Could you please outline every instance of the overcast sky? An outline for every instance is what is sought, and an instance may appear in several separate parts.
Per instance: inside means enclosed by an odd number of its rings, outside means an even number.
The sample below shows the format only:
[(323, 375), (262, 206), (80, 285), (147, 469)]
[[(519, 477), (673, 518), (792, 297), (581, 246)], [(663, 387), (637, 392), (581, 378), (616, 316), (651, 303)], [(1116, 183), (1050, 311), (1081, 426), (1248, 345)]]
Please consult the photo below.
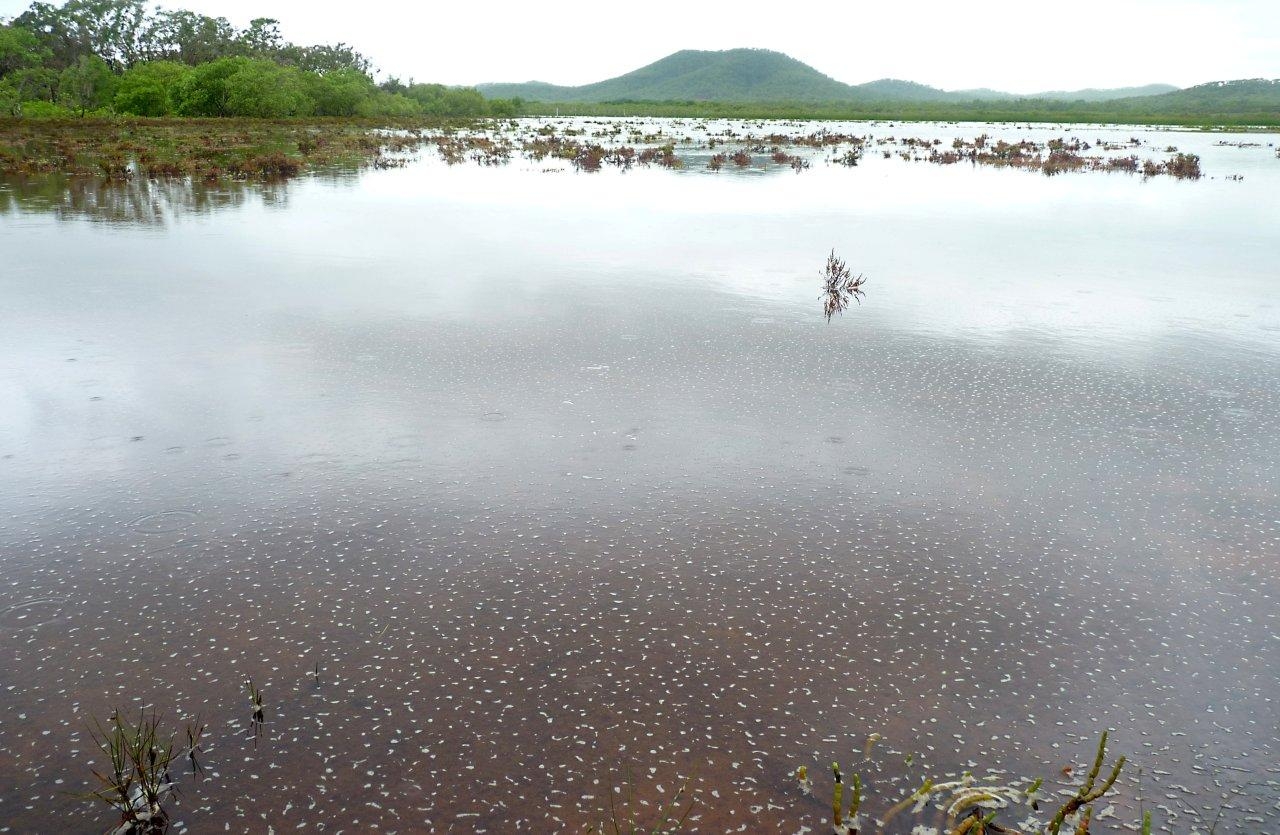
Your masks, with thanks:
[[(1104, 4), (1064, 3), (984, 4), (916, 0), (912, 2), (784, 4), (721, 3), (546, 3), (515, 0), (464, 2), (369, 0), (341, 3), (309, 0), (176, 0), (165, 5), (226, 17), (239, 27), (258, 16), (278, 18), (285, 37), (299, 43), (347, 41), (372, 58), (382, 73), (452, 84), (538, 80), (561, 84), (589, 83), (622, 74), (680, 49), (767, 48), (784, 52), (843, 82), (858, 83), (885, 77), (902, 78), (948, 89), (988, 87), (1016, 92), (1122, 86), (1159, 82), (1186, 86), (1225, 78), (1280, 77), (1280, 0), (1113, 0)], [(14, 16), (28, 6), (24, 0), (0, 0), (0, 17)]]

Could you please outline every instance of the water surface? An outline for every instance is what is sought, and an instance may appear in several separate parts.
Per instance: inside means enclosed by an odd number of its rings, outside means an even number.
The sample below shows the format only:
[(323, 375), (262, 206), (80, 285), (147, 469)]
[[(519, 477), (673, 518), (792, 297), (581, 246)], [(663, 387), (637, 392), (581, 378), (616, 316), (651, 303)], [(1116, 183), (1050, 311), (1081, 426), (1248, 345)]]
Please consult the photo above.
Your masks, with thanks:
[[(881, 809), (929, 774), (992, 766), (1066, 785), (1060, 769), (1088, 757), (1102, 727), (1132, 760), (1118, 814), (1135, 819), (1138, 795), (1168, 832), (1223, 814), (1220, 831), (1280, 831), (1278, 438), (1280, 434), (1280, 164), (1268, 137), (1084, 127), (910, 126), (911, 136), (1132, 137), (1201, 154), (1207, 177), (1199, 182), (933, 166), (869, 153), (855, 169), (815, 161), (810, 169), (576, 171), (550, 162), (447, 166), (429, 156), (401, 170), (327, 174), (273, 186), (9, 181), (0, 186), (0, 786), (0, 831), (100, 831), (107, 822), (66, 793), (87, 787), (92, 750), (84, 725), (117, 705), (153, 704), (172, 719), (201, 712), (211, 724), (207, 781), (186, 787), (177, 818), (188, 831), (578, 831), (598, 814), (609, 772), (634, 771), (641, 796), (657, 805), (693, 773), (697, 831), (793, 832), (822, 825), (823, 803), (796, 793), (788, 774), (839, 759), (871, 779)], [(821, 315), (819, 270), (832, 248), (868, 277), (866, 301), (828, 324)], [(251, 676), (267, 698), (267, 735), (254, 746), (242, 682)], [(856, 131), (891, 136), (903, 127), (858, 125)], [(860, 763), (868, 733), (884, 740)]]

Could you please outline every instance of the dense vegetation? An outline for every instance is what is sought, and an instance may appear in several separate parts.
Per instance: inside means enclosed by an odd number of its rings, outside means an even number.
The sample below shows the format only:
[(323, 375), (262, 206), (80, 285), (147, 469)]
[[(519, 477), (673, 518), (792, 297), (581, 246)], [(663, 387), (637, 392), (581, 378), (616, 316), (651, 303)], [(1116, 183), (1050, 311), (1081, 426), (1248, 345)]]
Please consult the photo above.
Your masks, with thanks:
[(1141, 125), (1224, 126), (1280, 126), (1280, 82), (1257, 80), (1200, 86), (1165, 95), (1105, 102), (1080, 102), (1041, 100), (946, 102), (889, 101), (854, 103), (659, 101), (567, 102), (563, 103), (525, 102), (521, 111), (528, 115), (669, 117), (755, 119), (814, 119), (839, 120), (1016, 122), (1065, 123), (1108, 123)]
[(60, 7), (37, 1), (14, 20), (0, 26), (0, 115), (30, 116), (107, 115), (210, 117), (381, 116), (505, 116), (514, 114), (517, 102), (487, 99), (474, 89), (402, 82), (394, 78), (375, 84), (370, 60), (347, 44), (300, 46), (284, 40), (274, 19), (258, 18), (239, 30), (226, 20), (183, 10), (150, 10), (144, 0), (71, 0)]

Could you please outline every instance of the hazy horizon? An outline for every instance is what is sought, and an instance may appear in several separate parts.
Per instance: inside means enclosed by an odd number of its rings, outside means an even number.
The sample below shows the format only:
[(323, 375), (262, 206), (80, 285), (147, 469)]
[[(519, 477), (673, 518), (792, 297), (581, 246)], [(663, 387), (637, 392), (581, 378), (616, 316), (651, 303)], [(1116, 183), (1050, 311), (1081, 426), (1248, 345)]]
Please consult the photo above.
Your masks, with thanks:
[[(631, 15), (624, 7), (593, 8), (590, 20), (559, 20), (525, 4), (499, 0), (479, 19), (471, 8), (452, 5), (404, 8), (391, 0), (368, 0), (358, 13), (291, 0), (179, 0), (161, 5), (225, 17), (241, 28), (253, 17), (276, 17), (285, 38), (298, 43), (347, 42), (371, 58), (381, 74), (451, 84), (541, 81), (570, 87), (619, 76), (683, 49), (719, 50), (751, 46), (782, 52), (839, 81), (853, 85), (891, 76), (949, 90), (987, 88), (1016, 93), (1171, 84), (1183, 87), (1219, 80), (1280, 76), (1280, 5), (1263, 0), (1167, 2), (1116, 0), (1102, 24), (1084, 29), (1058, 7), (1019, 7), (1016, 20), (984, 15), (956, 4), (932, 2), (915, 3), (909, 17), (890, 7), (861, 9), (839, 7), (804, 16), (778, 15), (775, 9), (729, 16), (720, 5), (682, 8), (679, 26), (664, 18)], [(0, 18), (12, 18), (30, 6), (23, 0), (0, 0)]]

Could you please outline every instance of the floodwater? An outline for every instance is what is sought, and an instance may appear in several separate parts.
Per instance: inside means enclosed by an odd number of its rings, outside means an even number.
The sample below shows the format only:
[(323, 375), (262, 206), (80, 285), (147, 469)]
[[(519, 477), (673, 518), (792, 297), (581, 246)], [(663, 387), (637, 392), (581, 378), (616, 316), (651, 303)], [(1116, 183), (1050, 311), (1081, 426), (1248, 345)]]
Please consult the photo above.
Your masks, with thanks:
[[(0, 832), (102, 832), (112, 816), (77, 799), (97, 762), (86, 724), (116, 707), (155, 706), (172, 724), (199, 713), (209, 725), (202, 782), (182, 771), (177, 831), (581, 832), (628, 773), (650, 813), (689, 781), (696, 832), (823, 832), (830, 761), (863, 774), (877, 814), (930, 776), (993, 768), (1069, 790), (1104, 727), (1129, 760), (1107, 831), (1120, 831), (1150, 808), (1161, 831), (1280, 832), (1280, 167), (1274, 137), (1134, 129), (912, 125), (908, 134), (1115, 137), (1201, 154), (1203, 180), (932, 166), (869, 150), (859, 166), (704, 168), (580, 171), (550, 161), (448, 166), (428, 155), (400, 170), (333, 173), (265, 187), (6, 181), (0, 192)], [(867, 279), (865, 300), (826, 323), (819, 272), (832, 248)], [(267, 726), (255, 742), (245, 679), (262, 688)], [(799, 764), (812, 768), (818, 797), (802, 797), (790, 775)], [(859, 125), (857, 131), (888, 136), (904, 127)]]

